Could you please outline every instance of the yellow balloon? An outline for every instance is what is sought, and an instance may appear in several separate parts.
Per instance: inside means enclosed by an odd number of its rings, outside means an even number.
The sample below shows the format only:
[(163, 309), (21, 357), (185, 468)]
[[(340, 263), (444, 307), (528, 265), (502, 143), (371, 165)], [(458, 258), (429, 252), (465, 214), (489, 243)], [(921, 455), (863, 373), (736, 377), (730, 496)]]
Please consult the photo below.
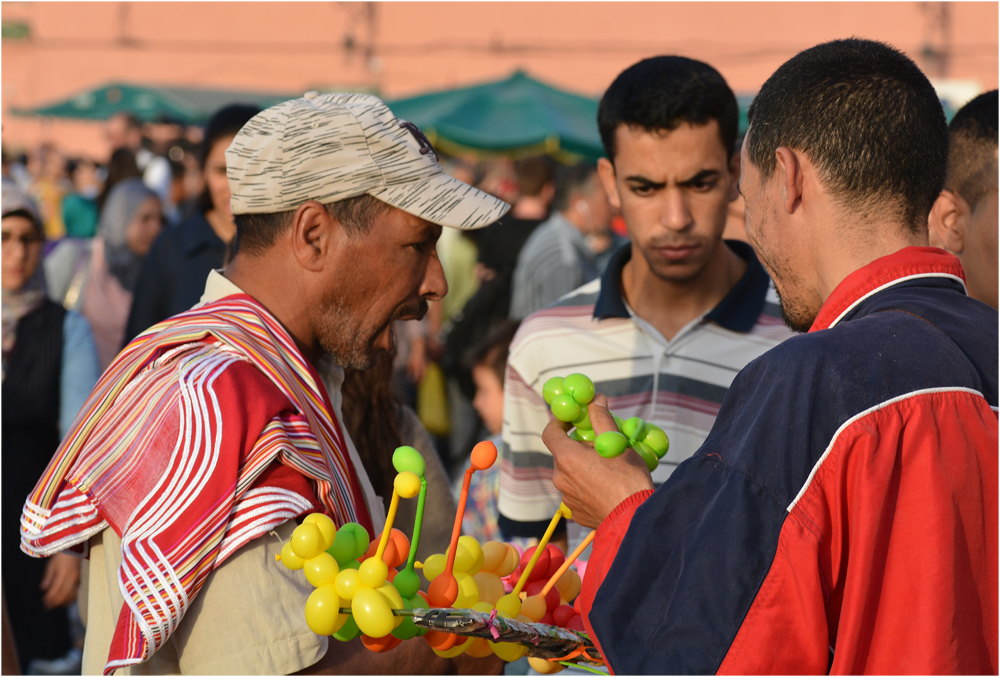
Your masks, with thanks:
[(473, 604), (470, 608), (472, 610), (484, 613), (488, 613), (492, 612), (494, 608), (492, 604), (485, 602), (480, 601)]
[(413, 472), (405, 471), (398, 474), (394, 481), (394, 487), (397, 493), (404, 499), (409, 499), (418, 495), (420, 490), (420, 480)]
[(568, 603), (575, 599), (580, 593), (582, 583), (579, 575), (574, 569), (570, 568), (558, 579), (555, 585), (559, 592), (561, 598)]
[(522, 604), (521, 609), (521, 613), (527, 616), (536, 622), (541, 620), (547, 610), (545, 598), (540, 595), (533, 595), (526, 598)]
[(517, 567), (520, 561), (520, 556), (514, 546), (509, 544), (505, 543), (506, 549), (506, 555), (500, 567), (495, 570), (498, 575), (502, 577), (506, 576), (513, 572)]
[(507, 642), (496, 642), (488, 641), (489, 646), (495, 654), (505, 662), (512, 662), (518, 660), (526, 654), (528, 648), (519, 644)]
[(443, 572), (447, 563), (445, 555), (441, 554), (434, 554), (426, 558), (424, 563), (423, 570), (424, 575), (427, 580), (431, 581)]
[(335, 523), (326, 515), (322, 513), (312, 513), (304, 518), (303, 523), (313, 523), (319, 528), (323, 541), (323, 550), (328, 549), (333, 543), (337, 530)]
[(340, 570), (335, 580), (335, 587), (338, 594), (344, 600), (351, 600), (361, 586), (359, 574), (358, 570), (351, 568)]
[(556, 673), (564, 669), (564, 667), (558, 663), (535, 657), (528, 657), (529, 665), (536, 671), (542, 674), (551, 674)]
[(468, 570), (474, 565), (476, 558), (475, 553), (460, 539), (456, 546), (457, 550), (454, 561), (454, 573), (468, 573)]
[(511, 618), (516, 618), (521, 612), (522, 603), (519, 597), (512, 592), (504, 595), (496, 602), (495, 606), (500, 614), (505, 614)]
[(290, 540), (282, 546), (279, 558), (282, 563), (290, 570), (299, 570), (303, 568), (304, 560), (293, 552)]
[(320, 529), (312, 522), (300, 524), (294, 529), (290, 540), (292, 551), (304, 560), (308, 560), (314, 557), (324, 550), (323, 543), (323, 537)]
[(443, 658), (453, 658), (465, 652), (469, 647), (471, 645), (474, 638), (470, 637), (464, 642), (459, 644), (451, 649), (443, 651), (432, 649), (434, 653)]
[[(404, 609), (403, 601), (401, 596), (394, 586), (390, 583), (386, 582), (376, 590), (385, 598), (390, 609)], [(394, 616), (394, 628), (399, 626), (404, 621), (403, 616)]]
[(507, 548), (505, 543), (495, 541), (491, 541), (482, 545), (484, 561), (480, 571), (494, 572), (503, 564), (507, 553)]
[(384, 561), (380, 558), (373, 556), (361, 563), (359, 570), (359, 576), (361, 584), (366, 587), (374, 589), (382, 585), (386, 580), (388, 573), (388, 567)]
[(458, 572), (455, 576), (459, 589), (458, 595), (453, 605), (454, 608), (469, 608), (475, 603), (480, 601), (478, 587), (473, 576)]
[(395, 627), (393, 615), (384, 597), (376, 590), (366, 587), (361, 587), (355, 594), (351, 604), (352, 614), (361, 632), (373, 638), (380, 638), (389, 634)]
[(312, 585), (317, 588), (334, 583), (339, 572), (339, 566), (334, 558), (326, 552), (322, 552), (317, 556), (305, 561), (303, 568), (307, 581)]
[(312, 631), (319, 635), (329, 636), (336, 632), (346, 619), (346, 615), (340, 614), (340, 599), (333, 585), (325, 585), (313, 591), (308, 598), (305, 607), (305, 617), (308, 625)]
[(465, 573), (474, 574), (480, 570), (484, 561), (484, 554), (480, 545), (474, 537), (465, 535), (459, 537), (459, 543), (463, 545), (468, 550), (472, 557), (472, 563), (464, 569), (459, 569), (456, 562), (456, 571), (464, 571)]
[(500, 578), (495, 572), (482, 570), (477, 573), (474, 576), (479, 592), (479, 597), (480, 601), (495, 605), (500, 598), (505, 594), (505, 588)]

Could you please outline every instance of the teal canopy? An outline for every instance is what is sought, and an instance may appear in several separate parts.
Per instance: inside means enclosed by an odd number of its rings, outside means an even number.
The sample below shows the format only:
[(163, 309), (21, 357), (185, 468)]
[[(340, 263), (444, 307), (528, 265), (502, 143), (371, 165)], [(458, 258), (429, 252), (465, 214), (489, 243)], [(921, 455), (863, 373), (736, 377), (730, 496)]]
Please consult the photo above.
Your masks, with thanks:
[(597, 125), (598, 100), (554, 88), (519, 71), (506, 79), (473, 86), (436, 92), (388, 102), (394, 114), (417, 125), (440, 150), (453, 154), (465, 152), (495, 154), (518, 157), (545, 153), (568, 160), (581, 157), (593, 160), (604, 155)]
[(68, 99), (32, 109), (13, 109), (15, 115), (52, 117), (89, 120), (105, 120), (120, 112), (130, 112), (142, 121), (156, 121), (163, 118), (168, 118), (179, 123), (203, 125), (214, 112), (225, 105), (236, 103), (253, 104), (265, 108), (302, 95), (190, 88), (145, 86), (131, 84), (114, 83), (82, 92)]

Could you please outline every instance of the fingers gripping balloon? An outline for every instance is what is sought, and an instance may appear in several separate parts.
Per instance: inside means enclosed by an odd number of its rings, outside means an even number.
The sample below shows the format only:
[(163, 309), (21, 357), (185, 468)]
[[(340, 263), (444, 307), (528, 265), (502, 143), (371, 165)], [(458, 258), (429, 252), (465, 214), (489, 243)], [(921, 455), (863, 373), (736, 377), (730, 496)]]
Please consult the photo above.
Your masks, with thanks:
[(593, 430), (587, 411), (587, 405), (593, 400), (595, 393), (594, 383), (587, 376), (577, 373), (564, 377), (552, 377), (543, 385), (543, 396), (557, 419), (575, 425), (573, 437), (579, 441), (594, 442), (596, 451), (605, 458), (613, 458), (623, 453), (626, 448), (632, 448), (640, 455), (651, 473), (669, 448), (669, 440), (662, 429), (637, 417), (624, 420), (613, 414), (619, 432), (607, 431), (598, 436)]

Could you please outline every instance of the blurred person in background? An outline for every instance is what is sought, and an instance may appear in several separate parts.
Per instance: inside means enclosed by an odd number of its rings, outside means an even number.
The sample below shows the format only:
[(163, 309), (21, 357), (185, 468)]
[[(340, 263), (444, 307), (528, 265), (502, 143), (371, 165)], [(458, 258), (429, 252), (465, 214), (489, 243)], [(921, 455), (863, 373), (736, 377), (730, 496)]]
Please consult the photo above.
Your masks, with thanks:
[(165, 229), (156, 240), (140, 268), (135, 291), (135, 300), (129, 315), (124, 337), (126, 343), (146, 329), (167, 318), (189, 309), (199, 301), (209, 272), (227, 266), (236, 227), (230, 209), (230, 191), (226, 173), (225, 152), (238, 132), (261, 109), (247, 105), (231, 105), (218, 110), (206, 125), (204, 139), (199, 152), (199, 165), (204, 178), (204, 186), (195, 212), (178, 227)]
[[(415, 448), (423, 457), (428, 488), (417, 559), (423, 561), (431, 554), (445, 552), (449, 545), (456, 507), (449, 490), (449, 480), (431, 437), (422, 425), (413, 409), (401, 403), (393, 390), (393, 350), (379, 355), (374, 366), (367, 370), (345, 369), (341, 390), (343, 403), (333, 402), (334, 407), (340, 409), (348, 434), (344, 441), (356, 450), (373, 488), (387, 512), (397, 472), (392, 464), (393, 453), (397, 447), (405, 445)], [(404, 501), (399, 504), (395, 525), (402, 530), (415, 523), (417, 501)]]
[(92, 161), (87, 158), (67, 161), (67, 173), (71, 179), (73, 191), (63, 197), (62, 206), (62, 214), (66, 237), (90, 239), (95, 235), (99, 217), (99, 213), (96, 202), (101, 186), (97, 173), (97, 165)]
[(128, 149), (134, 154), (138, 168), (145, 184), (157, 194), (163, 205), (169, 205), (171, 193), (172, 177), (169, 162), (163, 154), (159, 154), (147, 146), (155, 146), (154, 142), (145, 138), (142, 124), (135, 115), (129, 112), (123, 112), (112, 115), (106, 126), (106, 137), (113, 151), (122, 148)]
[(103, 209), (109, 194), (118, 183), (129, 178), (141, 178), (141, 174), (136, 161), (135, 155), (130, 149), (120, 148), (112, 152), (107, 165), (103, 185), (96, 199), (96, 204), (99, 214)]
[(123, 345), (124, 335), (142, 260), (162, 228), (161, 204), (157, 195), (138, 178), (123, 180), (113, 188), (102, 211), (96, 237), (84, 246), (70, 240), (60, 243), (45, 260), (45, 271), (50, 287), (49, 296), (67, 308), (79, 310), (90, 323), (97, 349), (101, 370), (107, 367)]
[(596, 255), (587, 242), (588, 236), (609, 231), (611, 207), (599, 177), (596, 165), (583, 163), (573, 167), (563, 168), (557, 173), (557, 184), (554, 202), (555, 213), (531, 234), (520, 253), (513, 277), (511, 295), (510, 319), (520, 320), (554, 302), (564, 295), (598, 276)]
[(19, 514), (26, 497), (45, 468), (99, 375), (94, 344), (87, 321), (80, 315), (46, 299), (44, 276), (40, 265), (44, 239), (42, 224), (33, 202), (10, 181), (2, 182), (2, 414), (3, 586), (18, 654), (22, 666), (31, 673), (45, 661), (60, 661), (72, 649), (66, 606), (76, 599), (80, 574), (80, 559), (62, 552), (47, 562), (26, 556), (20, 549)]
[(964, 106), (949, 123), (949, 152), (944, 189), (935, 203), (929, 218), (931, 238), (931, 246), (940, 246), (959, 258), (965, 272), (968, 295), (997, 309), (998, 305), (998, 114), (998, 91), (994, 90), (978, 96)]
[(44, 225), (47, 240), (54, 242), (65, 236), (65, 227), (62, 215), (62, 197), (73, 189), (66, 171), (66, 160), (60, 151), (52, 144), (46, 143), (38, 148), (32, 168), (34, 169), (34, 180), (30, 189), (30, 194), (35, 200)]

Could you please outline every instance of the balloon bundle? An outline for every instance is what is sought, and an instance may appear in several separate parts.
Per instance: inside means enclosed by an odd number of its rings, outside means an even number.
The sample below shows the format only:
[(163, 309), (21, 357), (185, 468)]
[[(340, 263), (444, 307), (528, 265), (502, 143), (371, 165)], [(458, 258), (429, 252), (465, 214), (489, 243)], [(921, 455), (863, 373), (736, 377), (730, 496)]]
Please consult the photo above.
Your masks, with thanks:
[(638, 417), (623, 419), (612, 413), (619, 431), (608, 431), (596, 436), (592, 427), (586, 407), (594, 398), (595, 388), (591, 379), (584, 375), (576, 373), (563, 377), (552, 377), (543, 385), (543, 396), (557, 419), (575, 426), (572, 436), (579, 441), (593, 442), (597, 452), (606, 459), (621, 455), (628, 448), (634, 449), (644, 461), (652, 473), (669, 448), (669, 441), (664, 431), (657, 426)]
[[(427, 489), (424, 460), (413, 447), (399, 447), (392, 457), (397, 474), (384, 530), (372, 542), (364, 528), (352, 522), (337, 529), (330, 518), (317, 512), (306, 517), (283, 547), (278, 558), (288, 569), (303, 570), (308, 582), (316, 588), (306, 601), (305, 618), (313, 632), (347, 642), (359, 636), (365, 647), (374, 652), (387, 652), (406, 640), (421, 636), (440, 657), (453, 657), (464, 653), (481, 658), (494, 654), (509, 662), (527, 655), (535, 670), (548, 673), (563, 669), (558, 661), (597, 662), (599, 654), (584, 633), (579, 610), (570, 605), (582, 587), (579, 575), (569, 568), (589, 542), (589, 538), (569, 559), (548, 542), (561, 516), (572, 518), (568, 508), (561, 505), (540, 543), (519, 556), (513, 545), (495, 541), (480, 545), (476, 538), (460, 534), (472, 473), (492, 467), (498, 452), (491, 442), (477, 444), (464, 479), (450, 545), (445, 553), (433, 554), (422, 563), (415, 561)], [(418, 499), (412, 543), (393, 525), (401, 499)], [(420, 590), (419, 568), (430, 585), (426, 594)], [(506, 595), (505, 579), (512, 591)]]

